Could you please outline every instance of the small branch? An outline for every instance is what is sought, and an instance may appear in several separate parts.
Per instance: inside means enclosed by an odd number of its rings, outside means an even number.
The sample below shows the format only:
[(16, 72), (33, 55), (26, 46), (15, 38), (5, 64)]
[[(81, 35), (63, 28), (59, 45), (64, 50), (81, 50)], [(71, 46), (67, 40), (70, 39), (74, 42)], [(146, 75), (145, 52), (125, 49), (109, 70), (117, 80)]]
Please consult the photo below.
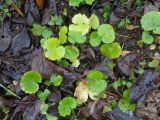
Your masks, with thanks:
[(19, 14), (23, 17), (24, 17), (24, 15), (21, 11), (16, 5), (13, 1), (12, 5)]
[(1, 87), (12, 95), (18, 98), (18, 99), (22, 99), (20, 97), (11, 91), (7, 88), (1, 84), (0, 83), (0, 87)]

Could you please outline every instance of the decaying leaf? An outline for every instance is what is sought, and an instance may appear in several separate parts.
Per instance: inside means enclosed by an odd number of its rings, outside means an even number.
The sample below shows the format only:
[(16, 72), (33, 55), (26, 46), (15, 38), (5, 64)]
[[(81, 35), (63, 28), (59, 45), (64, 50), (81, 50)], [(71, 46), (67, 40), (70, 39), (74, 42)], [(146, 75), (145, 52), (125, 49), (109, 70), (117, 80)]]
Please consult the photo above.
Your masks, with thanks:
[(40, 10), (43, 9), (44, 1), (45, 0), (36, 0), (36, 4), (37, 6)]
[(78, 85), (75, 90), (74, 96), (76, 96), (78, 100), (82, 103), (86, 102), (88, 99), (88, 95), (91, 99), (96, 100), (98, 99), (98, 94), (96, 93), (91, 92), (88, 87), (88, 81), (84, 80), (82, 81), (78, 84)]
[(78, 99), (79, 100), (84, 103), (85, 102), (89, 99), (88, 98), (89, 90), (87, 84), (89, 83), (87, 81), (83, 81), (79, 83), (75, 90), (74, 97), (75, 95)]

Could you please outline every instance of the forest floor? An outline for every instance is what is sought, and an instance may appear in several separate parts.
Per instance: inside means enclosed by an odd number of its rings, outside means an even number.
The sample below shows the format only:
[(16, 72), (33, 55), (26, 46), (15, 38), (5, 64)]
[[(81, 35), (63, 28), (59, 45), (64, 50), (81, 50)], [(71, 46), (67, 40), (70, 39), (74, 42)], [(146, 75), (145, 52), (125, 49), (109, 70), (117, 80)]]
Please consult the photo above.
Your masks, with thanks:
[[(0, 0), (0, 18), (1, 22), (0, 31), (0, 120), (67, 120), (160, 120), (160, 36), (151, 32), (151, 33), (155, 40), (150, 44), (145, 44), (142, 39), (142, 34), (143, 30), (141, 26), (141, 19), (144, 14), (151, 11), (160, 11), (160, 0), (94, 0), (90, 6), (84, 2), (77, 7), (72, 7), (68, 0), (16, 0), (6, 3), (7, 0)], [(78, 60), (80, 64), (73, 68), (72, 62), (65, 59), (59, 61), (47, 59), (41, 42), (42, 36), (34, 34), (33, 26), (35, 23), (41, 26), (45, 26), (50, 31), (52, 37), (58, 37), (59, 33), (59, 28), (62, 26), (69, 26), (72, 22), (72, 18), (79, 13), (84, 14), (89, 18), (93, 13), (97, 16), (100, 24), (109, 24), (113, 26), (115, 33), (115, 41), (120, 45), (122, 50), (120, 56), (114, 59), (110, 59), (101, 54), (100, 49), (101, 45), (94, 47), (87, 42), (80, 44), (74, 44), (79, 50)], [(97, 70), (104, 74), (107, 85), (103, 91), (103, 95), (99, 94), (93, 95), (89, 95), (85, 92), (86, 88), (85, 83), (88, 75), (91, 70)], [(32, 70), (39, 72), (43, 80), (39, 85), (39, 89), (37, 93), (29, 94), (24, 90), (20, 84), (20, 82), (25, 73)], [(58, 106), (62, 99), (69, 96), (75, 99), (81, 99), (83, 103), (75, 107), (69, 115), (63, 116)], [(48, 81), (50, 81), (52, 75), (59, 76), (64, 80), (58, 85), (49, 85)], [(49, 25), (52, 15), (57, 17), (54, 22), (55, 25)], [(127, 94), (130, 99), (125, 100), (125, 90), (130, 90)], [(95, 89), (101, 87), (95, 83)], [(32, 88), (32, 82), (27, 86)], [(89, 35), (87, 32), (87, 40), (89, 40)], [(50, 91), (48, 93), (42, 92), (46, 90)], [(70, 45), (70, 43), (66, 43), (63, 45)], [(41, 30), (42, 34), (46, 31)], [(62, 54), (60, 50), (58, 54)], [(81, 86), (77, 84), (81, 82)], [(45, 98), (44, 102), (41, 98)], [(66, 104), (71, 104), (70, 101)]]

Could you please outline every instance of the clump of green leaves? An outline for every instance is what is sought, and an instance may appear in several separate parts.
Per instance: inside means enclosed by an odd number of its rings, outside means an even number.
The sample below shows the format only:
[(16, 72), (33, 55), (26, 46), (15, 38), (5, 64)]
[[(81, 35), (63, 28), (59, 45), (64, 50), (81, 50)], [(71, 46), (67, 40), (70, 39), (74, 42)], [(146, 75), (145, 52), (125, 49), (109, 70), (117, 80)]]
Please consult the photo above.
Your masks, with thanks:
[(37, 72), (35, 71), (29, 71), (25, 73), (24, 74), (21, 79), (20, 81), (20, 85), (22, 89), (25, 93), (30, 93), (28, 94), (36, 93), (38, 91), (39, 87), (38, 83), (41, 83), (42, 81), (41, 75)]
[(79, 5), (83, 3), (84, 4), (92, 5), (92, 4), (94, 0), (69, 0), (69, 5), (75, 7), (79, 7)]
[(160, 18), (160, 12), (155, 11), (151, 11), (149, 12), (148, 12), (142, 16), (141, 22), (142, 28), (146, 31), (152, 31), (156, 34), (160, 34), (160, 26), (159, 28), (160, 24), (160, 20), (159, 22)]
[(38, 98), (43, 102), (47, 99), (50, 94), (50, 91), (47, 89), (45, 89), (43, 93), (43, 91), (38, 91), (37, 94)]
[(32, 33), (36, 36), (43, 36), (41, 37), (47, 38), (51, 37), (52, 33), (51, 30), (50, 32), (46, 26), (42, 26), (38, 24), (33, 24)]
[(60, 101), (58, 106), (58, 110), (61, 116), (66, 117), (64, 116), (70, 115), (72, 110), (77, 107), (77, 100), (76, 102), (75, 98), (71, 97), (66, 97), (64, 98)]
[(48, 24), (52, 26), (57, 25), (59, 26), (62, 25), (63, 21), (62, 17), (59, 15), (60, 16), (56, 15), (54, 16), (52, 15)]
[(123, 112), (127, 112), (127, 110), (135, 111), (136, 107), (136, 104), (132, 104), (130, 100), (130, 89), (128, 89), (124, 91), (123, 94), (123, 98), (118, 101), (118, 105), (121, 111), (122, 110)]

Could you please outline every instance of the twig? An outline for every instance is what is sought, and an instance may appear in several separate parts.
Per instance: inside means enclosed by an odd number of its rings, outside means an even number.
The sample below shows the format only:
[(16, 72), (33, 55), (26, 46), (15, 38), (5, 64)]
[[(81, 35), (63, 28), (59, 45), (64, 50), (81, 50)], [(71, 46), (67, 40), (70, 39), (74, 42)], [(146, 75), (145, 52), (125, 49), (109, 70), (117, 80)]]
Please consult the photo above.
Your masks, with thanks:
[(12, 5), (21, 16), (24, 17), (24, 15), (21, 11), (16, 5), (13, 1)]
[(11, 91), (7, 88), (1, 84), (0, 83), (0, 87), (1, 87), (12, 95), (18, 98), (18, 99), (22, 99), (20, 97)]

